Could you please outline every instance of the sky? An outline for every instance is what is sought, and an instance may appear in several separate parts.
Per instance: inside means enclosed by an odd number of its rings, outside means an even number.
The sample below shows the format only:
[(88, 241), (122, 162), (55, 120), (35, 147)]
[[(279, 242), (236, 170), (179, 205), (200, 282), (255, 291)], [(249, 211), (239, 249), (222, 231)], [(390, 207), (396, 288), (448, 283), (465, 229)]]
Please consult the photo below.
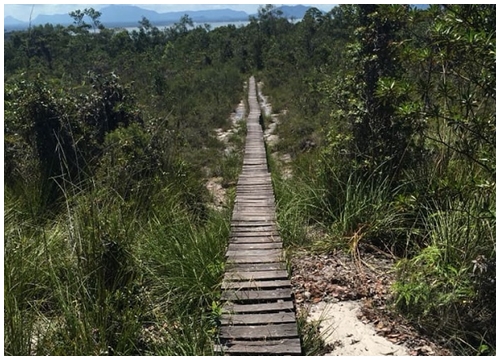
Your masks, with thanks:
[[(48, 15), (57, 14), (66, 14), (77, 9), (82, 9), (92, 7), (97, 10), (110, 4), (127, 4), (139, 6), (143, 8), (156, 11), (160, 13), (174, 11), (195, 10), (218, 9), (229, 8), (235, 10), (244, 11), (250, 14), (257, 12), (260, 4), (232, 4), (229, 2), (222, 2), (218, 4), (200, 4), (200, 1), (195, 2), (187, 0), (182, 2), (185, 4), (175, 4), (164, 1), (160, 4), (147, 4), (132, 4), (133, 0), (130, 3), (124, 0), (117, 2), (108, 2), (105, 4), (96, 3), (84, 4), (80, 4), (77, 2), (66, 1), (66, 4), (29, 4), (22, 1), (18, 1), (14, 4), (8, 2), (4, 2), (2, 19), (7, 16), (11, 16), (19, 20), (25, 21), (29, 21), (30, 15), (34, 19), (37, 15), (44, 14)], [(306, 1), (296, 1), (295, 3), (291, 2), (286, 5), (298, 4), (314, 6), (321, 10), (329, 11), (336, 4), (311, 4)], [(273, 2), (266, 2), (263, 4), (268, 4)], [(233, 0), (230, 2), (236, 2)]]

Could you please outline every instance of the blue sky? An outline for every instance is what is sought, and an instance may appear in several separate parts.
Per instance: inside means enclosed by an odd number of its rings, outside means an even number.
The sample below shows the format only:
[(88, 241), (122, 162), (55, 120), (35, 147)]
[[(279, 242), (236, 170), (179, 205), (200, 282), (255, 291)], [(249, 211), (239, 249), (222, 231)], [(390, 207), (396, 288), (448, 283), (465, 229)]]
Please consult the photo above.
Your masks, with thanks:
[[(172, 4), (164, 1), (160, 4), (133, 4), (126, 1), (114, 2), (109, 2), (106, 4), (100, 4), (96, 3), (86, 4), (73, 3), (67, 4), (35, 4), (34, 7), (30, 4), (24, 4), (23, 1), (17, 1), (17, 4), (4, 4), (3, 8), (4, 12), (2, 19), (7, 16), (11, 16), (22, 21), (28, 21), (33, 7), (32, 19), (41, 14), (65, 14), (77, 9), (82, 9), (92, 7), (97, 10), (112, 3), (115, 4), (125, 4), (136, 5), (146, 9), (162, 12), (190, 10), (195, 10), (216, 9), (227, 8), (244, 11), (248, 13), (256, 13), (260, 4), (232, 4), (228, 3), (216, 4), (206, 4), (192, 3), (189, 1), (184, 1), (184, 4)], [(314, 6), (322, 10), (329, 11), (335, 4), (310, 4), (306, 1), (293, 3)], [(292, 5), (291, 2), (286, 4)]]

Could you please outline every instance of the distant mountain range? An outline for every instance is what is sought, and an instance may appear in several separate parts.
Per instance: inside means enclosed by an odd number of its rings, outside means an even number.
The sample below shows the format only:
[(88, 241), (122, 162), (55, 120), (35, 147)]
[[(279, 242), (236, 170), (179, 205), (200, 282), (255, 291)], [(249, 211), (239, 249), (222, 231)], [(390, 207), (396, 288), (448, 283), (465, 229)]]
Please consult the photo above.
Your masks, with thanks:
[[(159, 13), (155, 11), (144, 9), (138, 6), (126, 5), (110, 5), (100, 9), (101, 15), (100, 20), (103, 25), (108, 28), (117, 27), (136, 26), (141, 19), (145, 16), (154, 26), (170, 24), (178, 21), (182, 16), (186, 14), (196, 23), (249, 21), (249, 16), (257, 16), (257, 14), (249, 14), (243, 11), (237, 11), (229, 9), (186, 11)], [(67, 14), (55, 14), (53, 15), (39, 15), (31, 21), (31, 25), (43, 25), (47, 23), (54, 24), (69, 25), (73, 23), (73, 19)], [(275, 8), (282, 11), (284, 17), (290, 18), (301, 19), (310, 6), (297, 5), (293, 6), (282, 6)], [(4, 29), (11, 30), (27, 28), (30, 23), (16, 19), (11, 16), (4, 17)], [(89, 18), (83, 20), (90, 24)]]

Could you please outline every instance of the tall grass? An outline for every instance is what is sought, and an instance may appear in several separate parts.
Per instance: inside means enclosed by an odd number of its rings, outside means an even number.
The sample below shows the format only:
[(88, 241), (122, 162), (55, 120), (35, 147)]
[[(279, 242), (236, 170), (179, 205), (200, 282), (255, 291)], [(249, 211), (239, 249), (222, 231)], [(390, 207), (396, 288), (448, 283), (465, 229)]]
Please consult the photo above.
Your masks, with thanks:
[[(356, 250), (361, 243), (368, 243), (402, 258), (396, 266), (398, 277), (393, 289), (395, 306), (425, 331), (442, 336), (457, 353), (472, 355), (495, 354), (496, 272), (496, 239), (495, 184), (484, 180), (479, 169), (461, 165), (459, 159), (445, 158), (441, 164), (432, 161), (406, 173), (407, 181), (396, 185), (378, 173), (366, 174), (347, 170), (341, 159), (337, 162), (309, 154), (295, 158), (292, 179), (274, 178), (278, 208), (278, 218), (283, 237), (291, 240), (290, 244), (297, 246), (313, 246), (314, 250), (330, 251), (339, 246)], [(308, 226), (319, 223), (327, 234), (320, 239), (312, 239)]]
[(448, 339), (450, 345), (462, 353), (473, 355), (490, 354), (495, 351), (496, 276), (495, 253), (495, 219), (491, 208), (485, 207), (490, 201), (480, 196), (459, 200), (449, 200), (444, 210), (442, 204), (430, 203), (423, 207), (425, 215), (423, 221), (426, 246), (413, 258), (403, 259), (397, 264), (398, 280), (394, 287), (396, 305), (423, 328), (435, 332)]
[[(7, 196), (5, 204), (5, 288), (5, 355), (136, 355), (161, 353), (199, 355), (212, 353), (212, 324), (210, 316), (211, 303), (217, 299), (219, 284), (223, 269), (223, 253), (228, 234), (229, 213), (212, 212), (203, 223), (195, 220), (191, 212), (183, 206), (181, 187), (176, 185), (160, 188), (149, 202), (152, 209), (148, 217), (141, 215), (138, 209), (109, 189), (95, 188), (83, 193), (71, 190), (69, 184), (65, 202), (66, 211), (46, 220), (42, 226), (31, 220), (31, 209), (13, 196)], [(136, 199), (130, 203), (145, 204)], [(193, 324), (200, 324), (193, 331)]]
[(313, 189), (310, 185), (310, 183), (304, 182), (302, 178), (295, 176), (288, 178), (283, 178), (279, 170), (279, 165), (273, 157), (269, 156), (268, 161), (271, 171), (276, 204), (277, 221), (282, 239), (285, 246), (307, 246), (311, 244), (311, 240), (307, 230), (312, 223), (311, 214), (313, 210)]

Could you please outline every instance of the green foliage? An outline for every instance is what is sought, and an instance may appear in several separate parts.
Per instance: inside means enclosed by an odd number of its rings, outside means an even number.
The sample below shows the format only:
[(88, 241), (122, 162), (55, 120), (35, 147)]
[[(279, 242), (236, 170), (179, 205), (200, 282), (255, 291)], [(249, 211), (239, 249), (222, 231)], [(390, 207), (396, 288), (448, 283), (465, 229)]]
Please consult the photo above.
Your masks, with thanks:
[(360, 240), (405, 257), (400, 263), (395, 293), (398, 308), (428, 331), (446, 335), (459, 354), (490, 354), (495, 352), (495, 251), (496, 23), (495, 5), (432, 5), (425, 11), (399, 5), (338, 5), (326, 14), (311, 8), (301, 22), (289, 22), (271, 5), (263, 6), (247, 27), (194, 27), (188, 16), (163, 31), (144, 18), (133, 33), (103, 28), (98, 10), (88, 9), (71, 12), (75, 24), (68, 27), (47, 25), (5, 35), (4, 149), (5, 153), (5, 331), (6, 355), (69, 354), (79, 355), (132, 354), (196, 355), (214, 353), (211, 344), (217, 316), (216, 300), (223, 261), (223, 239), (227, 237), (229, 214), (212, 212), (205, 205), (208, 195), (203, 183), (203, 176), (222, 176), (230, 194), (240, 162), (241, 145), (236, 134), (231, 141), (236, 150), (226, 154), (212, 129), (228, 129), (227, 115), (242, 96), (241, 80), (251, 71), (258, 71), (275, 110), (282, 111), (277, 129), (280, 140), (275, 150), (292, 155), (292, 178), (282, 179), (274, 173), (279, 223), (286, 245), (309, 246), (317, 240), (306, 230), (318, 225), (328, 233), (319, 244), (324, 251), (348, 242), (354, 251)]
[[(467, 203), (455, 202), (449, 204), (449, 209), (433, 212), (425, 218), (425, 234), (428, 244), (415, 258), (401, 260), (398, 265), (399, 279), (394, 288), (396, 295), (396, 304), (426, 328), (448, 336), (454, 334), (450, 341), (455, 346), (462, 347), (464, 343), (471, 347), (462, 351), (473, 352), (484, 342), (490, 346), (494, 343), (495, 332), (494, 325), (495, 273), (494, 247), (495, 237), (488, 211), (484, 211), (476, 201), (473, 200)], [(488, 329), (485, 333), (483, 329)]]
[[(460, 354), (490, 354), (495, 352), (494, 297), (494, 266), (495, 190), (495, 78), (495, 7), (491, 5), (435, 5), (424, 11), (398, 5), (340, 5), (324, 16), (311, 9), (303, 20), (284, 33), (261, 45), (259, 53), (263, 79), (275, 109), (286, 110), (277, 126), (280, 141), (276, 148), (281, 153), (289, 153), (293, 159), (291, 179), (276, 181), (277, 199), (284, 233), (297, 245), (310, 245), (309, 234), (299, 231), (312, 224), (321, 224), (330, 233), (314, 245), (324, 250), (349, 243), (353, 251), (360, 241), (374, 245), (406, 259), (401, 261), (398, 284), (395, 288), (399, 309), (428, 331), (435, 331), (451, 339), (449, 344)], [(300, 145), (312, 141), (317, 147), (312, 149)]]
[[(299, 180), (293, 182), (281, 178), (276, 175), (276, 169), (273, 173), (273, 186), (275, 190), (276, 198), (276, 202), (277, 220), (283, 242), (285, 246), (305, 246), (310, 245), (307, 233), (308, 223), (308, 217), (307, 215), (310, 211), (311, 198), (310, 189), (307, 184)], [(296, 190), (301, 188), (301, 192)], [(300, 186), (297, 185), (300, 181)]]
[(321, 320), (313, 321), (307, 321), (308, 313), (304, 308), (299, 313), (297, 317), (297, 325), (299, 330), (299, 334), (301, 334), (301, 341), (303, 349), (304, 356), (318, 356), (323, 355), (328, 348), (324, 341), (320, 332), (322, 325)]
[[(219, 171), (225, 184), (234, 183), (240, 161), (237, 140), (235, 153), (219, 159), (224, 148), (212, 135), (213, 128), (228, 128), (227, 116), (242, 96), (240, 69), (233, 66), (235, 37), (231, 30), (211, 33), (205, 28), (190, 29), (190, 18), (184, 18), (170, 31), (161, 31), (143, 18), (139, 32), (131, 33), (103, 28), (99, 21), (100, 14), (92, 9), (73, 12), (75, 24), (66, 28), (49, 26), (34, 27), (28, 32), (13, 32), (6, 37), (5, 143), (6, 163), (5, 295), (6, 299), (5, 353), (13, 355), (190, 355), (213, 354), (214, 314), (210, 306), (217, 299), (224, 261), (223, 253), (228, 235), (229, 210), (221, 212), (209, 211), (202, 170)], [(220, 57), (218, 44), (228, 41), (227, 51)], [(91, 20), (90, 26), (83, 22), (86, 16)]]

